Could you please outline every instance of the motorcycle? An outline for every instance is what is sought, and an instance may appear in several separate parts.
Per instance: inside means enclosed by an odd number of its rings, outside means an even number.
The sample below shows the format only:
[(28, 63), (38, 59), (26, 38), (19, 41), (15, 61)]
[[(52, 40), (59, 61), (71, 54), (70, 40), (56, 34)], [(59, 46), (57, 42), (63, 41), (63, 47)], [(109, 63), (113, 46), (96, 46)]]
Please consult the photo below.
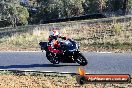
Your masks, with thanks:
[(51, 46), (49, 43), (50, 42), (40, 42), (39, 44), (41, 47), (42, 52), (44, 49), (46, 52), (46, 56), (49, 61), (54, 64), (59, 64), (60, 62), (63, 63), (77, 63), (81, 65), (82, 66), (88, 65), (86, 64), (88, 63), (86, 59), (79, 50), (79, 45), (74, 41), (70, 39), (67, 39), (63, 41), (59, 41), (60, 46), (61, 46), (59, 50), (57, 50), (61, 52), (53, 52), (50, 50)]

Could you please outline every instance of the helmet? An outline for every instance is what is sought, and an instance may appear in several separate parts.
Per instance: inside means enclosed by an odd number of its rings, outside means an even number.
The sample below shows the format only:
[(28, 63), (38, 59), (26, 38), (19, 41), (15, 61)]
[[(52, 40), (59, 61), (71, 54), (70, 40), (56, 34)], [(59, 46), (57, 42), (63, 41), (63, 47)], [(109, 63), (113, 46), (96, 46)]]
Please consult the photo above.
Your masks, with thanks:
[(61, 35), (58, 28), (57, 28), (53, 30), (53, 35), (56, 36), (60, 36)]
[(54, 31), (54, 36), (59, 36), (61, 34), (57, 31)]
[(50, 35), (53, 36), (57, 36), (57, 37), (62, 35), (60, 34), (59, 29), (55, 28), (51, 31), (50, 30)]

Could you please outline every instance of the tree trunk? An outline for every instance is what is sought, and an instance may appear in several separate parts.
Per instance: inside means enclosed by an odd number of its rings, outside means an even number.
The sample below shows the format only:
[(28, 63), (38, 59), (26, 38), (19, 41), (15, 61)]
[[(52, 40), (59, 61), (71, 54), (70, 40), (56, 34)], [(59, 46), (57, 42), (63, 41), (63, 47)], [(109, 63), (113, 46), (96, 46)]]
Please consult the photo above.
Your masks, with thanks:
[(127, 14), (127, 10), (128, 0), (124, 0), (123, 5), (123, 13), (121, 14), (126, 15)]

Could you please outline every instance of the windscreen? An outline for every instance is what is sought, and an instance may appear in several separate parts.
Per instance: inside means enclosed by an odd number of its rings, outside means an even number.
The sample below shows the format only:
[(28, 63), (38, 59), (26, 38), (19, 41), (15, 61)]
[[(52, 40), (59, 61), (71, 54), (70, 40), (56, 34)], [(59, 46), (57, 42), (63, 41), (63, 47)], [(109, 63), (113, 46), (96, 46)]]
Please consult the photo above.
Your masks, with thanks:
[(65, 40), (64, 44), (67, 51), (68, 50), (76, 50), (76, 43), (73, 41)]

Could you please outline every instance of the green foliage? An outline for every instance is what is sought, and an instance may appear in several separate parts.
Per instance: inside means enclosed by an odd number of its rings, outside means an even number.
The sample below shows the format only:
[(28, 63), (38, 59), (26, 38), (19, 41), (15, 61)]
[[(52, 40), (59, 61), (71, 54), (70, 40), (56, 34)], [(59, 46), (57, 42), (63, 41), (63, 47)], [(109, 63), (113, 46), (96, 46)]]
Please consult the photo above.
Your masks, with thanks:
[(15, 3), (10, 2), (13, 0), (10, 1), (10, 0), (8, 2), (4, 2), (0, 3), (1, 7), (1, 11), (0, 12), (1, 16), (1, 20), (8, 21), (4, 23), (10, 22), (8, 23), (11, 23), (9, 24), (13, 26), (16, 25), (23, 25), (28, 24), (28, 21), (27, 20), (29, 16), (29, 14), (26, 8), (22, 6), (17, 3), (13, 2)]
[(106, 0), (85, 0), (85, 2), (83, 4), (84, 9), (86, 14), (97, 13), (103, 12), (103, 11), (105, 8), (106, 4)]
[(29, 14), (26, 8), (22, 6), (18, 6), (17, 8), (16, 6), (17, 15), (19, 19), (19, 23), (24, 25), (29, 23), (28, 22), (27, 20), (29, 16)]
[(0, 75), (13, 75), (13, 72), (12, 71), (4, 70), (2, 71), (0, 71)]
[(31, 20), (36, 21), (36, 19), (45, 21), (46, 20), (56, 19), (69, 17), (78, 16), (83, 14), (82, 1), (84, 0), (57, 0), (49, 1), (51, 0), (47, 0), (43, 1), (39, 1), (37, 2), (40, 8), (39, 8), (37, 13), (35, 14), (32, 13), (35, 13), (31, 11), (31, 13), (29, 13), (34, 15), (31, 15), (30, 21)]
[[(6, 20), (9, 22), (4, 22), (11, 24), (15, 26), (16, 25), (23, 25), (28, 24), (28, 21), (31, 24), (41, 23), (42, 22), (43, 24), (43, 21), (55, 19), (64, 18), (70, 17), (83, 15), (87, 14), (100, 13), (105, 13), (109, 14), (109, 13), (117, 15), (121, 15), (125, 14), (127, 10), (125, 8), (124, 4), (124, 0), (29, 0), (29, 5), (30, 6), (26, 5), (21, 6), (19, 0), (1, 0), (0, 3), (0, 19), (2, 20)], [(131, 9), (132, 7), (132, 0), (128, 0), (128, 6), (126, 5), (128, 9)], [(38, 10), (33, 10), (34, 8)], [(130, 6), (129, 4), (130, 2)], [(28, 8), (28, 12), (27, 10)], [(23, 7), (24, 6), (26, 7)]]
[(35, 15), (31, 16), (31, 19), (35, 19), (34, 20), (38, 19), (38, 21), (41, 20), (45, 21), (46, 20), (57, 19), (61, 18), (65, 18), (69, 17), (78, 16), (86, 14), (100, 13), (105, 12), (115, 12), (117, 11), (116, 15), (117, 14), (123, 14), (123, 11), (122, 11), (124, 0), (36, 0), (36, 1), (38, 5), (39, 8), (40, 6), (38, 13)]
[(23, 25), (28, 24), (28, 21), (27, 20), (29, 16), (29, 14), (26, 8), (22, 6), (15, 4), (9, 4), (10, 6), (8, 10), (9, 10), (9, 12), (11, 15), (16, 17), (16, 19), (17, 23), (15, 24), (22, 24)]

